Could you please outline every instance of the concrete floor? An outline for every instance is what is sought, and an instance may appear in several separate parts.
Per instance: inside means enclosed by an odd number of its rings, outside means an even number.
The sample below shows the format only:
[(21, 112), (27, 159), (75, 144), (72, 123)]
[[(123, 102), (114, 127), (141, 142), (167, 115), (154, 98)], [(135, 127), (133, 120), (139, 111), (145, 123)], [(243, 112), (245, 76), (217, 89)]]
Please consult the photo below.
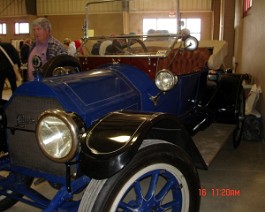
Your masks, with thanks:
[[(265, 208), (264, 194), (265, 190), (265, 141), (249, 142), (243, 141), (237, 150), (233, 149), (229, 143), (226, 144), (214, 160), (207, 171), (199, 170), (199, 172), (201, 183), (201, 212), (263, 212)], [(26, 205), (22, 203), (19, 203), (7, 211), (14, 212), (30, 212), (41, 211), (37, 209)], [(47, 196), (53, 196), (53, 191), (45, 183), (41, 183), (37, 188), (47, 193)], [(8, 97), (11, 91), (4, 91), (4, 96)]]
[[(201, 196), (201, 212), (208, 212), (212, 211), (217, 212), (262, 212), (265, 210), (264, 192), (265, 186), (265, 143), (261, 141), (257, 142), (242, 142), (238, 149), (234, 150), (229, 144), (225, 146), (210, 166), (208, 171), (204, 171), (200, 170), (199, 173), (201, 181), (201, 188), (206, 190), (206, 196)], [(224, 192), (224, 196), (220, 195)]]

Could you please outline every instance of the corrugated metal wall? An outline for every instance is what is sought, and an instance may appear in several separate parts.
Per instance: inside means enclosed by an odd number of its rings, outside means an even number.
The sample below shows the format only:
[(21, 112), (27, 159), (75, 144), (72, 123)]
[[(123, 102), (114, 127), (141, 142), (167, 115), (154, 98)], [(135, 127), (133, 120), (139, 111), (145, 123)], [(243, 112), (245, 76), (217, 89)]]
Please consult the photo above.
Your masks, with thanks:
[[(130, 9), (133, 11), (170, 11), (175, 10), (176, 6), (176, 1), (174, 0), (136, 0), (131, 2), (130, 3)], [(212, 7), (212, 0), (179, 0), (179, 6), (181, 11), (210, 11)]]
[(0, 17), (17, 16), (26, 15), (27, 13), (26, 11), (25, 0), (0, 0)]
[(67, 14), (71, 13), (76, 14), (83, 14), (85, 10), (84, 11), (85, 0), (36, 0), (37, 2), (37, 14), (40, 15), (50, 15)]
[[(80, 14), (85, 14), (85, 7), (86, 3), (91, 1), (85, 0), (36, 0), (37, 4), (37, 15), (41, 16), (44, 15), (57, 15)], [(130, 9), (132, 12), (165, 11), (171, 11), (176, 9), (175, 0), (135, 0), (130, 2)], [(0, 0), (0, 14), (2, 17), (7, 16), (13, 16), (26, 15), (26, 6), (25, 0)], [(212, 5), (212, 0), (179, 0), (180, 11), (211, 11)], [(122, 12), (122, 6), (121, 2), (113, 2), (111, 3), (97, 4), (90, 7), (90, 13), (105, 13)]]
[(211, 11), (212, 9), (212, 0), (179, 0), (180, 6), (180, 10), (185, 11)]

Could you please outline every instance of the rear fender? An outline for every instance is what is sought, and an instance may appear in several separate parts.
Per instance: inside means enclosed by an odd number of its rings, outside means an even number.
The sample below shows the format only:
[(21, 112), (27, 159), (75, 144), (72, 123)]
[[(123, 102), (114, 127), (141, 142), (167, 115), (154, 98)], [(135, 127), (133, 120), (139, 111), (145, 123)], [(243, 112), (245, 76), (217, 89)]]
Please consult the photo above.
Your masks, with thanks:
[(93, 128), (87, 131), (85, 138), (81, 141), (80, 166), (80, 171), (90, 177), (97, 179), (107, 178), (113, 175), (123, 168), (133, 157), (137, 152), (144, 139), (159, 139), (174, 144), (184, 150), (188, 154), (195, 165), (200, 168), (207, 169), (207, 167), (191, 137), (180, 122), (176, 118), (171, 115), (160, 113), (150, 113), (114, 112), (109, 114), (95, 124)]
[(221, 78), (214, 93), (208, 102), (206, 106), (206, 108), (210, 111), (215, 111), (215, 118), (217, 122), (219, 121), (224, 122), (235, 121), (236, 115), (236, 109), (238, 98), (240, 94), (242, 87), (242, 83), (246, 76), (247, 75), (231, 74), (224, 74)]

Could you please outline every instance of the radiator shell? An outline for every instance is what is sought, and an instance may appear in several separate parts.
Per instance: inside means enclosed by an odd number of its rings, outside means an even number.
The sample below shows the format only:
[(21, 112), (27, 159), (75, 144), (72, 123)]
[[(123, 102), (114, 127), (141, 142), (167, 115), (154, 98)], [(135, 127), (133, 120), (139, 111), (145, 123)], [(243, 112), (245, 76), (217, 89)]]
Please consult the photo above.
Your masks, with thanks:
[(9, 152), (11, 165), (29, 168), (41, 172), (45, 172), (56, 175), (63, 176), (65, 175), (65, 164), (57, 163), (52, 161), (43, 155), (36, 141), (35, 128), (38, 118), (42, 112), (48, 109), (63, 109), (59, 102), (55, 99), (51, 98), (36, 97), (24, 96), (14, 96), (6, 109), (7, 121), (8, 148)]

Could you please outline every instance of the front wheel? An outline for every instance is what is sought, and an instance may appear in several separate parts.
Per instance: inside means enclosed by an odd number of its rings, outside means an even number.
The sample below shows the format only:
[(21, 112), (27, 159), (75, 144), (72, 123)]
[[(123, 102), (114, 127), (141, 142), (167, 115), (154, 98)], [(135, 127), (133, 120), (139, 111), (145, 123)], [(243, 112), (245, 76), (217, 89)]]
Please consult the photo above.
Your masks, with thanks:
[(123, 169), (118, 173), (108, 179), (102, 180), (92, 180), (88, 186), (81, 200), (79, 211), (91, 211), (95, 212), (104, 211), (163, 211), (167, 210), (172, 211), (199, 211), (200, 199), (198, 194), (199, 184), (199, 179), (197, 171), (194, 167), (186, 153), (181, 150), (172, 144), (157, 140), (147, 140), (143, 142), (142, 147), (133, 158), (131, 162)]

